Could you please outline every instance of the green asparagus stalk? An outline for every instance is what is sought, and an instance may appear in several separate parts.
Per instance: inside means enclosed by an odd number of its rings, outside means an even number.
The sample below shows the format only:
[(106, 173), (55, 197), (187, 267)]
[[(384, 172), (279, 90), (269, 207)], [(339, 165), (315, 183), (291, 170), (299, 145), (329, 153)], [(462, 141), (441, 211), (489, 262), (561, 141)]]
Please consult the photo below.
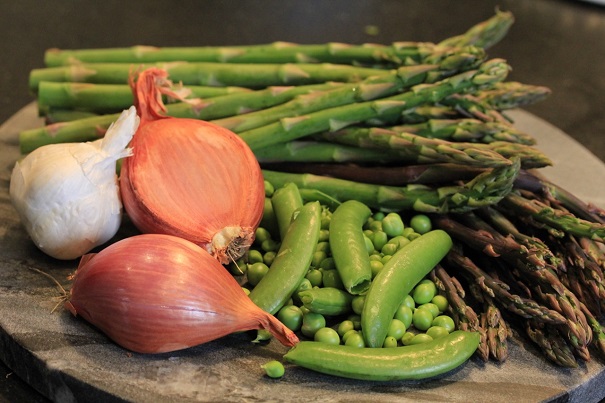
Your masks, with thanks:
[(239, 133), (260, 127), (277, 121), (283, 118), (298, 116), (329, 108), (386, 97), (399, 93), (421, 83), (433, 83), (460, 72), (475, 68), (484, 60), (485, 54), (482, 49), (470, 47), (463, 49), (458, 53), (440, 61), (438, 64), (406, 66), (393, 70), (388, 74), (368, 78), (358, 83), (345, 84), (331, 91), (316, 93), (298, 97), (285, 104), (243, 115), (233, 116), (214, 121), (217, 124)]
[[(431, 164), (394, 166), (372, 165), (366, 166), (353, 163), (330, 163), (332, 162), (344, 162), (335, 160), (343, 154), (337, 154), (333, 161), (315, 163), (307, 161), (312, 159), (302, 158), (293, 163), (282, 158), (280, 153), (277, 149), (281, 149), (281, 144), (276, 149), (276, 155), (272, 162), (268, 162), (263, 154), (256, 153), (263, 169), (300, 174), (306, 173), (331, 177), (370, 184), (392, 186), (404, 186), (408, 184), (441, 185), (455, 182), (469, 180), (486, 170), (485, 169), (456, 164)], [(287, 148), (299, 142), (292, 142), (283, 144), (284, 152), (290, 152)], [(372, 163), (380, 163), (378, 158), (384, 155), (379, 153), (375, 161), (366, 161)], [(318, 153), (309, 152), (309, 154), (315, 155), (325, 150), (320, 146)], [(364, 162), (360, 157), (356, 162)], [(359, 153), (365, 156), (366, 151)], [(325, 142), (317, 145), (323, 146)], [(263, 148), (260, 152), (266, 151)], [(353, 149), (359, 151), (357, 147)], [(376, 150), (366, 150), (371, 152)]]
[[(131, 88), (126, 84), (99, 84), (64, 82), (40, 82), (37, 100), (40, 114), (44, 115), (51, 109), (72, 109), (100, 113), (115, 113), (128, 108), (134, 102)], [(250, 89), (238, 87), (189, 86), (183, 89), (191, 92), (190, 98), (207, 98), (251, 91)], [(167, 103), (171, 100), (165, 97), (163, 102)]]
[(45, 125), (50, 125), (55, 123), (66, 122), (70, 122), (83, 119), (86, 119), (99, 116), (99, 114), (91, 112), (69, 109), (50, 109), (44, 113), (44, 119)]
[(464, 33), (460, 35), (448, 38), (438, 43), (443, 46), (460, 46), (473, 45), (485, 48), (489, 48), (499, 42), (508, 32), (514, 21), (513, 13), (497, 10), (495, 15), (488, 19), (479, 23), (472, 27)]
[(521, 158), (521, 167), (526, 168), (537, 168), (551, 165), (550, 159), (544, 154), (535, 148), (522, 144), (499, 141), (486, 144), (478, 143), (453, 142), (439, 139), (423, 137), (415, 134), (374, 127), (370, 128), (358, 127), (351, 127), (332, 132), (326, 132), (323, 136), (326, 140), (348, 145), (354, 145), (364, 148), (378, 148), (386, 150), (397, 150), (405, 158), (418, 158), (411, 162), (425, 163), (457, 163), (489, 167), (507, 163), (508, 159), (516, 157)]
[(468, 117), (477, 119), (486, 122), (500, 122), (506, 124), (510, 124), (512, 121), (499, 110), (493, 107), (479, 97), (477, 92), (473, 93), (457, 94), (444, 98), (441, 102), (442, 105), (448, 106), (454, 109), (461, 115)]
[(492, 88), (476, 94), (477, 98), (486, 104), (497, 110), (506, 110), (518, 108), (534, 104), (543, 100), (551, 94), (551, 90), (547, 87), (543, 86), (526, 84), (514, 81), (500, 82)]
[[(176, 117), (210, 120), (239, 113), (243, 113), (253, 110), (260, 109), (285, 102), (301, 94), (330, 89), (338, 87), (337, 82), (311, 85), (279, 87), (269, 87), (265, 89), (247, 92), (237, 93), (214, 97), (203, 101), (198, 99), (192, 103), (183, 102), (166, 104), (166, 115)], [(22, 131), (19, 135), (21, 153), (28, 153), (41, 146), (46, 144), (68, 142), (77, 142), (94, 140), (103, 136), (110, 124), (116, 120), (119, 113), (101, 115), (68, 122), (64, 122)]]
[(452, 47), (474, 45), (487, 48), (501, 40), (507, 33), (513, 21), (512, 14), (498, 11), (495, 16), (472, 27), (464, 34), (444, 40), (439, 45), (423, 42), (398, 42), (391, 45), (364, 44), (358, 45), (339, 43), (311, 44), (300, 44), (285, 42), (277, 42), (266, 44), (243, 46), (164, 47), (136, 46), (125, 48), (83, 49), (69, 50), (52, 48), (45, 52), (44, 60), (47, 67), (81, 63), (149, 63), (175, 61), (237, 63), (302, 63), (375, 64), (400, 65), (404, 63), (431, 63), (436, 57), (440, 57)]
[(368, 184), (316, 175), (287, 173), (263, 170), (264, 178), (275, 187), (280, 187), (289, 182), (295, 183), (299, 188), (306, 188), (317, 189), (329, 195), (342, 202), (353, 199), (360, 201), (372, 208), (383, 210), (410, 210), (439, 213), (448, 212), (465, 212), (496, 203), (503, 197), (510, 192), (512, 184), (519, 168), (519, 163), (516, 159), (512, 165), (492, 169), (481, 173), (470, 181), (459, 185), (445, 186), (435, 188), (423, 185), (411, 185), (396, 187)]
[(123, 63), (103, 63), (77, 64), (66, 66), (34, 69), (30, 72), (29, 81), (29, 88), (33, 93), (37, 93), (41, 81), (65, 82), (78, 82), (104, 84), (127, 84), (129, 77), (134, 68), (143, 69), (154, 67), (165, 69), (173, 82), (181, 82), (185, 85), (214, 86), (239, 86), (249, 88), (262, 88), (270, 86), (315, 84), (333, 81), (340, 82), (356, 82), (372, 76), (387, 74), (389, 70), (346, 65), (326, 64), (240, 64), (218, 63), (161, 62), (149, 64), (135, 65)]
[(420, 84), (401, 94), (375, 100), (357, 103), (326, 109), (300, 116), (281, 119), (277, 122), (254, 129), (239, 133), (240, 137), (254, 150), (278, 143), (290, 141), (314, 134), (338, 130), (344, 127), (386, 115), (400, 115), (404, 110), (426, 103), (436, 102), (452, 94), (475, 88), (491, 85), (504, 79), (508, 73), (509, 67), (502, 59), (493, 59), (482, 64), (479, 69), (466, 71), (433, 84)]
[(502, 207), (513, 210), (517, 214), (529, 216), (536, 221), (547, 225), (566, 233), (581, 237), (586, 237), (595, 240), (601, 241), (605, 240), (605, 224), (591, 222), (577, 217), (566, 210), (554, 208), (537, 199), (532, 199), (522, 196), (519, 191), (509, 193), (502, 201)]
[(509, 125), (501, 122), (485, 122), (477, 119), (465, 118), (457, 119), (430, 119), (420, 123), (394, 126), (388, 127), (389, 130), (400, 132), (412, 133), (420, 136), (445, 140), (465, 142), (470, 142), (489, 143), (497, 141), (503, 141), (528, 145), (534, 145), (536, 142), (532, 136)]

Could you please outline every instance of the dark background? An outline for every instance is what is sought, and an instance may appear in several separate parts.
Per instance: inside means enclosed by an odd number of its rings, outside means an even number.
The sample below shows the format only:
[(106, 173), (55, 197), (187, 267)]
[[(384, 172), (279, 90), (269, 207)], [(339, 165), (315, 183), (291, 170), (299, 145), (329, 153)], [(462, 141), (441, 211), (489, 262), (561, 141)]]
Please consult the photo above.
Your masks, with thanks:
[[(464, 0), (325, 0), (151, 1), (0, 0), (0, 123), (35, 99), (26, 89), (30, 69), (42, 67), (44, 51), (48, 48), (87, 48), (141, 45), (172, 46), (233, 45), (288, 41), (304, 43), (320, 43), (334, 41), (354, 43), (373, 42), (386, 44), (395, 41), (407, 40), (436, 42), (465, 31), (473, 25), (492, 16), (497, 8), (514, 12), (516, 21), (507, 37), (498, 45), (489, 50), (489, 56), (505, 58), (514, 68), (508, 79), (550, 87), (553, 93), (547, 100), (526, 109), (560, 128), (605, 161), (605, 7), (581, 1), (561, 0), (492, 1)], [(44, 401), (5, 366), (0, 363), (0, 402)], [(377, 26), (378, 34), (369, 35), (367, 26)]]

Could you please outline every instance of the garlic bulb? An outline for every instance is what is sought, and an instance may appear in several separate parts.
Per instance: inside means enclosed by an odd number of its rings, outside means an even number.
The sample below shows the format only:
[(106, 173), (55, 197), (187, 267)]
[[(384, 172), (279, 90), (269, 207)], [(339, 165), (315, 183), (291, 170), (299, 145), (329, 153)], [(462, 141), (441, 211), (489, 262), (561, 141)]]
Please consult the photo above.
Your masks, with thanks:
[(79, 257), (113, 237), (121, 224), (122, 208), (116, 171), (116, 161), (131, 154), (131, 149), (126, 148), (139, 125), (139, 119), (134, 106), (123, 112), (116, 122), (112, 124), (103, 138), (93, 142), (53, 144), (38, 148), (16, 164), (12, 172), (9, 189), (12, 204), (16, 209), (27, 232), (37, 247), (47, 254), (58, 259), (74, 259)]

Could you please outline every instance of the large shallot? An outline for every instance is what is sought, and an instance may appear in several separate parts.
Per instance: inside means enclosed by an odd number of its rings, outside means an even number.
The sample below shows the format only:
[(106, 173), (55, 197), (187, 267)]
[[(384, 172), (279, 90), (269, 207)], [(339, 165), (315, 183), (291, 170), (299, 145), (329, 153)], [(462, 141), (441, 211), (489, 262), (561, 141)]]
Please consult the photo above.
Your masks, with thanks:
[(166, 110), (160, 95), (170, 86), (166, 71), (156, 68), (150, 68), (140, 73), (131, 83), (141, 123), (131, 143), (135, 154), (122, 165), (120, 184), (125, 209), (135, 226), (144, 233), (159, 233), (175, 235), (189, 240), (203, 247), (223, 264), (239, 258), (249, 249), (262, 216), (264, 205), (264, 183), (259, 164), (247, 144), (232, 132), (219, 126), (201, 120), (169, 117), (162, 113)]
[(174, 351), (198, 345), (235, 332), (262, 328), (268, 330), (285, 346), (292, 346), (298, 342), (296, 335), (273, 316), (256, 306), (249, 298), (238, 283), (219, 262), (199, 246), (181, 238), (160, 234), (143, 234), (124, 239), (113, 244), (96, 254), (88, 254), (83, 257), (74, 276), (69, 298), (65, 303), (66, 308), (93, 324), (119, 345), (131, 351), (143, 353), (158, 353)]

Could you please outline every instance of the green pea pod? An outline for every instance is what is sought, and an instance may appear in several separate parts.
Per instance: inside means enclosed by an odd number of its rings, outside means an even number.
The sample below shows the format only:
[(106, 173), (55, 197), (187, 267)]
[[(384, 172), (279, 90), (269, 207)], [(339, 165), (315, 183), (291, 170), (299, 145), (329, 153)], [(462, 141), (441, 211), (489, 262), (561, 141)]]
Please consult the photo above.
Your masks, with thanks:
[(362, 203), (354, 200), (349, 200), (344, 202), (336, 209), (332, 215), (329, 228), (329, 239), (332, 256), (345, 288), (350, 293), (355, 295), (363, 293), (368, 290), (372, 276), (371, 265), (364, 238), (363, 225), (372, 213), (369, 207)]
[(294, 220), (289, 227), (274, 260), (270, 266), (269, 270), (252, 290), (249, 295), (250, 299), (258, 306), (269, 313), (274, 314), (289, 300), (298, 287), (307, 272), (318, 242), (321, 223), (321, 206), (319, 202), (309, 202), (302, 207)]
[(281, 238), (283, 240), (285, 235), (292, 220), (294, 212), (303, 206), (303, 199), (296, 184), (292, 183), (286, 183), (284, 186), (275, 190), (271, 198), (273, 210), (279, 229), (280, 240)]
[(298, 294), (305, 308), (309, 309), (312, 312), (319, 313), (323, 315), (332, 316), (345, 314), (351, 312), (351, 303), (354, 296), (343, 290), (330, 287), (325, 287), (321, 288), (313, 288), (298, 293)]
[(284, 355), (285, 360), (305, 368), (326, 374), (361, 380), (381, 381), (400, 380), (419, 380), (443, 374), (456, 368), (468, 360), (478, 347), (480, 340), (480, 333), (457, 330), (447, 335), (422, 344), (390, 348), (363, 348), (308, 341), (301, 341)]
[(452, 239), (444, 230), (434, 230), (424, 234), (397, 251), (379, 272), (373, 280), (367, 293), (361, 316), (361, 324), (363, 336), (367, 347), (381, 347), (388, 332), (389, 326), (397, 309), (416, 284), (423, 279), (448, 252), (452, 246)]

